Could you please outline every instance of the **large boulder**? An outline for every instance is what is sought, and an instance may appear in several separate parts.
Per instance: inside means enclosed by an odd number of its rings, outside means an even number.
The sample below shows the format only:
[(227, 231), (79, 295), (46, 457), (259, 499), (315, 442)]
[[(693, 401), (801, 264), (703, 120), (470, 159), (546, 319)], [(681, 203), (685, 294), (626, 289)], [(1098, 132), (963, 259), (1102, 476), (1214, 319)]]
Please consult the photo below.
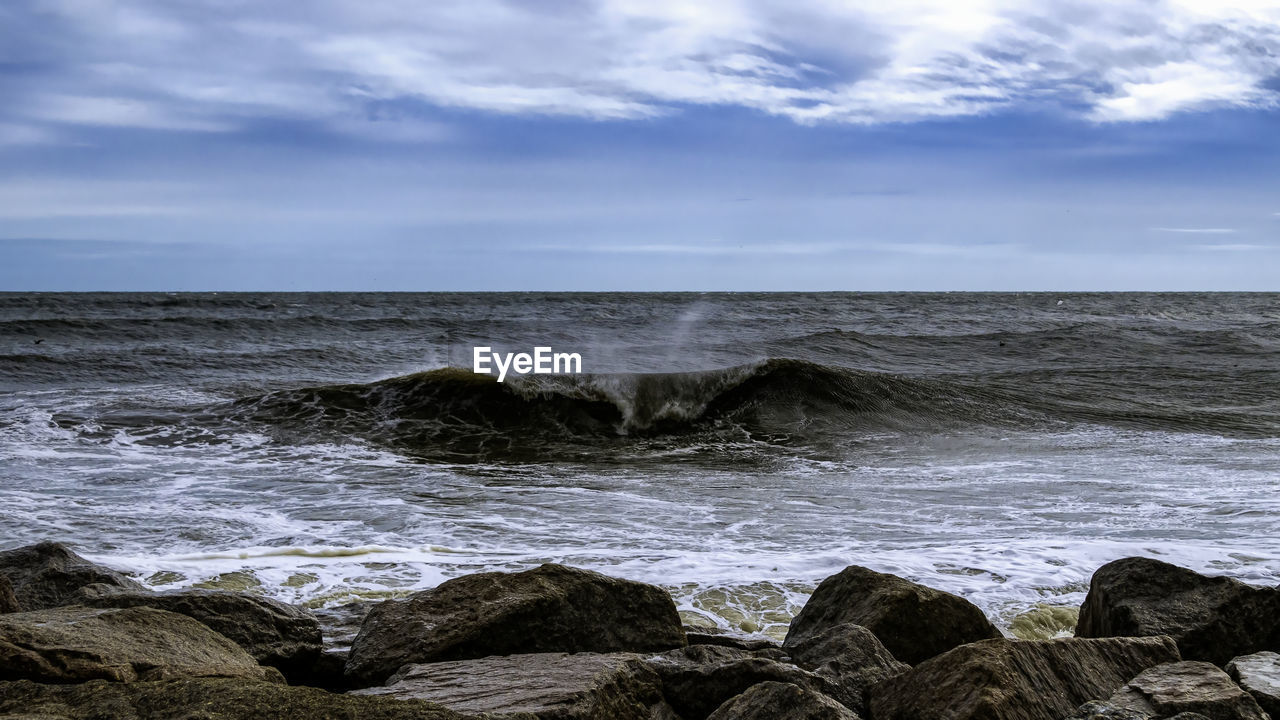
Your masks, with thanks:
[(910, 666), (897, 660), (883, 645), (872, 632), (861, 626), (849, 623), (831, 627), (820, 633), (806, 636), (794, 642), (788, 649), (794, 662), (799, 666), (829, 680), (839, 686), (844, 697), (856, 698), (856, 702), (848, 703), (855, 710), (864, 713), (870, 689), (881, 682), (910, 670)]
[(710, 715), (706, 720), (859, 720), (859, 716), (841, 704), (827, 697), (793, 684), (780, 682), (763, 682), (752, 687), (742, 694), (725, 702)]
[[(333, 694), (319, 689), (226, 678), (196, 678), (153, 682), (120, 683), (97, 681), (71, 685), (46, 685), (28, 681), (0, 682), (0, 718), (59, 720), (471, 720), (474, 716), (467, 716), (424, 702)], [(507, 716), (502, 720), (532, 720), (532, 716)]]
[(241, 646), (261, 664), (277, 667), (293, 682), (306, 681), (320, 655), (322, 644), (321, 630), (315, 617), (302, 609), (266, 598), (224, 591), (193, 589), (159, 593), (118, 591), (107, 586), (93, 585), (82, 589), (72, 596), (79, 605), (101, 608), (149, 607), (185, 615), (197, 620)]
[(836, 696), (837, 700), (845, 702), (862, 702), (860, 697), (842, 695), (842, 688), (832, 681), (772, 657), (762, 657), (756, 652), (711, 645), (697, 645), (666, 652), (649, 658), (648, 662), (661, 679), (662, 690), (667, 702), (683, 718), (704, 718), (723, 703), (762, 682), (771, 681), (793, 684), (815, 693)]
[(510, 573), (490, 572), (455, 578), (431, 590), (376, 605), (368, 613), (350, 651), (345, 671), (354, 683), (368, 685), (379, 683), (405, 664), (480, 658), (495, 655), (560, 652), (660, 651), (686, 645), (683, 629), (674, 603), (668, 593), (658, 587), (555, 564), (547, 564), (526, 572)]
[(977, 607), (960, 597), (924, 586), (893, 575), (876, 572), (860, 566), (852, 566), (824, 580), (790, 625), (783, 647), (790, 647), (805, 638), (837, 625), (849, 623), (860, 625), (871, 631), (899, 661), (915, 664), (963, 644), (1002, 636)]
[(264, 668), (236, 644), (189, 617), (150, 608), (102, 609), (70, 607), (0, 615), (0, 680), (30, 679), (37, 682), (72, 683), (98, 679), (127, 682), (188, 677), (231, 677), (261, 680), (281, 680), (278, 670)]
[(1280, 654), (1272, 652), (1262, 652), (1233, 659), (1226, 667), (1229, 676), (1254, 697), (1262, 709), (1275, 719), (1280, 720)]
[(356, 690), (353, 694), (429, 701), (460, 712), (501, 714), (526, 713), (547, 720), (646, 720), (662, 702), (661, 681), (637, 654), (625, 653), (539, 653), (468, 660), (407, 665), (388, 680), (386, 686)]
[(46, 609), (69, 604), (69, 599), (78, 589), (91, 584), (101, 584), (129, 590), (142, 591), (143, 586), (120, 573), (90, 562), (76, 554), (60, 543), (43, 542), (38, 544), (0, 552), (0, 574), (7, 578), (20, 607), (26, 611)]
[(951, 720), (1061, 720), (1087, 701), (1107, 698), (1143, 669), (1180, 659), (1175, 643), (1168, 637), (1138, 638), (1029, 640), (993, 639), (962, 646), (927, 661), (902, 674), (876, 685), (871, 692), (871, 715), (878, 720), (910, 720), (939, 717)]
[(1153, 717), (1168, 717), (1183, 713), (1198, 713), (1212, 720), (1270, 720), (1251, 695), (1236, 685), (1226, 673), (1210, 663), (1198, 661), (1185, 661), (1158, 665), (1141, 672), (1110, 698), (1111, 704), (1145, 713)]
[(1111, 637), (1167, 635), (1175, 639), (1184, 658), (1207, 661), (1222, 666), (1235, 657), (1265, 650), (1280, 650), (1280, 589), (1251, 586), (1231, 578), (1205, 576), (1184, 568), (1153, 559), (1136, 557), (1118, 560), (1105, 565), (1095, 573), (1081, 610), (1076, 637)]
[(0, 574), (0, 614), (19, 612), (21, 608), (13, 591), (12, 585), (6, 576)]

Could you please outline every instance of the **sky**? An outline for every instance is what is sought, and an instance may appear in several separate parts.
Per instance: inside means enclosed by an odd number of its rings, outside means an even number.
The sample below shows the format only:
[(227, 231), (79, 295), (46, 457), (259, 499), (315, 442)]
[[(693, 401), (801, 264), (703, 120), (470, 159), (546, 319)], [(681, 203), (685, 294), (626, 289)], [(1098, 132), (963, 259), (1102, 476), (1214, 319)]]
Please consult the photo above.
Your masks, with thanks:
[(1280, 290), (1280, 0), (903, 0), (891, 2), (816, 0), (295, 0), (6, 0), (0, 4), (0, 290)]

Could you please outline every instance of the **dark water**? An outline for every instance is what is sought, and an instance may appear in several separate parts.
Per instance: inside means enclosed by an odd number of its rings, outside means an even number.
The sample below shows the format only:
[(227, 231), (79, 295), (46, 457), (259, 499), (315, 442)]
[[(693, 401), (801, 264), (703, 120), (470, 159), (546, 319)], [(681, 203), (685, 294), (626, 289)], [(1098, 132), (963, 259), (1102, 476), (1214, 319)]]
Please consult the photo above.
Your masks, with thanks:
[[(1197, 568), (1274, 584), (1280, 574), (1280, 537), (1275, 487), (1280, 459), (1280, 294), (9, 294), (0, 296), (0, 540), (5, 546), (56, 537), (164, 587), (200, 583), (247, 588), (316, 604), (428, 586), (461, 572), (559, 560), (661, 583), (675, 590), (690, 620), (777, 630), (817, 580), (852, 562), (898, 572), (969, 596), (1024, 633), (1030, 620), (1064, 624), (1036, 606), (1071, 604), (1095, 565), (1126, 554), (1158, 554)], [(502, 383), (470, 373), (471, 347), (527, 352), (538, 345), (581, 354), (586, 375), (513, 377)]]

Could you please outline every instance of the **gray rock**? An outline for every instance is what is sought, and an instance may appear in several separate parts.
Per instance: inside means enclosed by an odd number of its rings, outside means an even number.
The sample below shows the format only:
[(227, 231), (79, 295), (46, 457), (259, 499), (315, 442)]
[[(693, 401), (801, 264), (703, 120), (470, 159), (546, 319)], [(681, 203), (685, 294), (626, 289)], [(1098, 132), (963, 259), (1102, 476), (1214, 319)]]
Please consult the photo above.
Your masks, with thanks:
[(859, 720), (859, 715), (832, 699), (790, 683), (774, 682), (764, 682), (750, 688), (742, 694), (725, 702), (710, 715), (706, 720)]
[(10, 582), (6, 576), (0, 574), (0, 614), (20, 612), (21, 608), (17, 600)]
[(807, 636), (794, 642), (788, 649), (794, 662), (801, 667), (829, 680), (842, 688), (843, 696), (857, 698), (858, 702), (850, 706), (864, 715), (870, 689), (878, 683), (906, 672), (910, 666), (895, 659), (870, 630), (856, 624), (844, 624), (831, 627), (819, 634)]
[(1134, 638), (1029, 640), (993, 639), (961, 646), (876, 685), (871, 692), (871, 715), (878, 720), (916, 720), (920, 718), (1027, 720), (1062, 720), (1087, 701), (1108, 697), (1146, 667), (1179, 660), (1176, 646), (1169, 637)]
[(686, 629), (686, 640), (688, 645), (715, 645), (752, 651), (780, 648), (779, 644), (768, 638), (756, 636), (741, 635), (708, 629)]
[(108, 586), (92, 585), (81, 589), (71, 597), (80, 605), (101, 608), (149, 607), (185, 615), (199, 621), (242, 647), (261, 664), (277, 668), (293, 683), (306, 683), (320, 654), (322, 641), (320, 628), (315, 617), (302, 609), (263, 597), (224, 591), (192, 589), (159, 593), (120, 591)]
[(1175, 639), (1184, 659), (1206, 661), (1222, 666), (1237, 656), (1280, 648), (1280, 589), (1251, 586), (1231, 578), (1204, 576), (1190, 570), (1149, 558), (1127, 558), (1106, 564), (1093, 575), (1088, 594), (1082, 606), (1076, 632), (1076, 637), (1112, 637), (1168, 635)]
[(850, 566), (841, 572), (824, 580), (790, 625), (783, 647), (788, 647), (805, 638), (822, 632), (832, 626), (849, 623), (860, 625), (871, 631), (898, 660), (914, 664), (966, 643), (1001, 637), (1001, 633), (989, 622), (980, 609), (960, 597), (924, 586), (893, 575), (880, 573), (858, 566)]
[(595, 654), (540, 653), (467, 660), (407, 665), (389, 679), (385, 687), (356, 690), (352, 694), (429, 701), (459, 712), (500, 714), (527, 713), (544, 720), (648, 720), (663, 702), (659, 677), (634, 653)]
[(1151, 715), (1128, 708), (1117, 706), (1107, 702), (1091, 701), (1080, 707), (1071, 715), (1063, 720), (1152, 720)]
[(233, 677), (260, 680), (281, 680), (278, 670), (264, 668), (236, 644), (189, 617), (150, 608), (104, 609), (70, 607), (0, 615), (0, 679), (29, 679), (38, 682), (72, 683), (98, 679), (127, 682), (188, 677)]
[(1252, 696), (1236, 685), (1226, 673), (1210, 663), (1199, 661), (1183, 661), (1158, 665), (1141, 672), (1110, 698), (1110, 703), (1154, 716), (1165, 717), (1186, 712), (1199, 713), (1213, 720), (1269, 720)]
[(46, 609), (69, 604), (69, 597), (83, 586), (98, 583), (138, 591), (145, 590), (141, 585), (120, 573), (90, 562), (79, 556), (60, 543), (45, 542), (0, 553), (0, 574), (6, 577), (21, 608), (28, 611)]
[(750, 651), (711, 645), (695, 645), (652, 656), (647, 661), (660, 677), (663, 694), (667, 701), (683, 718), (704, 718), (722, 704), (757, 684), (768, 681), (790, 683), (817, 693), (835, 695), (837, 700), (859, 704), (862, 698), (842, 693), (841, 687), (830, 680), (795, 666), (764, 657)]
[[(475, 716), (464, 715), (424, 702), (334, 694), (319, 689), (226, 678), (197, 678), (152, 682), (123, 683), (98, 681), (69, 685), (46, 685), (28, 681), (0, 682), (0, 718), (7, 720), (179, 720), (477, 720)], [(533, 720), (533, 716), (504, 716), (501, 720)]]
[(559, 565), (549, 564), (520, 573), (491, 572), (459, 577), (405, 599), (383, 602), (370, 609), (352, 646), (345, 671), (354, 684), (366, 686), (380, 682), (405, 664), (480, 658), (495, 655), (562, 652), (660, 651), (685, 645), (685, 637), (674, 602), (662, 588)]
[(1251, 694), (1263, 710), (1274, 718), (1280, 718), (1280, 654), (1273, 652), (1261, 652), (1250, 655), (1235, 658), (1226, 667), (1227, 673), (1245, 690)]
[(318, 608), (312, 611), (320, 626), (323, 637), (324, 651), (347, 653), (356, 637), (365, 618), (370, 610), (378, 603), (374, 601), (359, 600), (328, 608)]

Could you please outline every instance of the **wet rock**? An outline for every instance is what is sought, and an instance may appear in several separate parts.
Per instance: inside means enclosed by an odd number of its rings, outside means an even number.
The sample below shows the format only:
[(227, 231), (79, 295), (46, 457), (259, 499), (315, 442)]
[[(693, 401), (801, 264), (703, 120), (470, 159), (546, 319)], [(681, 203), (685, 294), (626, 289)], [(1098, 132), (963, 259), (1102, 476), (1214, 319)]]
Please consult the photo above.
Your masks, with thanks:
[(180, 590), (160, 593), (120, 591), (108, 586), (92, 585), (81, 589), (71, 597), (79, 605), (101, 608), (149, 607), (185, 615), (200, 622), (238, 644), (260, 663), (277, 668), (293, 683), (305, 683), (320, 655), (322, 639), (318, 623), (311, 614), (299, 608), (263, 597), (218, 590)]
[(753, 686), (743, 693), (725, 702), (710, 715), (706, 720), (859, 720), (859, 715), (832, 699), (790, 683), (776, 682), (764, 682)]
[(1124, 707), (1120, 707), (1107, 702), (1091, 701), (1080, 707), (1071, 715), (1063, 720), (1151, 720), (1151, 715)]
[[(73, 685), (47, 685), (26, 681), (0, 682), (0, 718), (56, 720), (474, 720), (474, 716), (467, 716), (424, 702), (333, 694), (319, 689), (223, 678), (200, 678), (152, 682), (120, 683), (97, 681)], [(532, 716), (507, 716), (502, 720), (532, 720)]]
[(1077, 637), (1107, 637), (1169, 635), (1175, 639), (1184, 658), (1224, 665), (1234, 657), (1280, 647), (1280, 589), (1251, 586), (1231, 578), (1204, 576), (1190, 570), (1149, 558), (1127, 558), (1106, 564), (1094, 574), (1088, 594), (1082, 606), (1076, 633)]
[(778, 644), (769, 638), (734, 634), (714, 629), (703, 628), (695, 629), (686, 628), (686, 640), (688, 645), (715, 645), (745, 650), (754, 651), (780, 648)]
[(381, 681), (406, 664), (468, 659), (499, 655), (557, 652), (659, 651), (686, 645), (683, 629), (672, 598), (661, 588), (555, 564), (517, 573), (483, 573), (452, 579), (434, 589), (376, 605), (369, 611), (351, 649), (345, 671), (355, 684), (367, 686)]
[(1001, 633), (989, 622), (980, 609), (960, 597), (920, 585), (890, 574), (879, 573), (859, 566), (851, 566), (822, 582), (801, 611), (792, 621), (784, 645), (788, 647), (803, 639), (836, 625), (851, 623), (863, 626), (872, 632), (898, 660), (914, 664), (966, 643), (1001, 637)]
[(323, 637), (323, 647), (325, 651), (346, 653), (350, 648), (369, 610), (377, 604), (377, 602), (361, 600), (332, 607), (313, 609), (312, 613), (319, 623)]
[(143, 586), (118, 572), (92, 563), (76, 554), (60, 543), (45, 542), (0, 553), (0, 574), (6, 577), (21, 608), (28, 611), (52, 608), (68, 604), (70, 596), (84, 586), (97, 583), (128, 590), (143, 591)]
[(663, 700), (659, 677), (638, 655), (629, 653), (540, 653), (468, 660), (407, 665), (389, 679), (385, 687), (356, 690), (354, 694), (430, 701), (460, 712), (505, 714), (526, 713), (548, 720), (646, 720), (656, 713)]
[(1234, 658), (1226, 667), (1227, 673), (1238, 685), (1251, 694), (1263, 710), (1274, 718), (1280, 718), (1280, 654), (1273, 652), (1261, 652), (1250, 655)]
[(877, 684), (907, 671), (910, 666), (895, 659), (872, 632), (861, 626), (853, 624), (843, 624), (831, 627), (820, 633), (807, 636), (794, 642), (788, 649), (794, 662), (799, 666), (831, 681), (840, 687), (845, 695), (859, 700), (851, 707), (864, 714), (869, 690)]
[(843, 693), (842, 688), (830, 680), (792, 665), (745, 650), (709, 645), (696, 645), (651, 656), (647, 661), (661, 679), (663, 693), (667, 701), (683, 718), (704, 718), (723, 703), (761, 682), (774, 681), (793, 684), (818, 693), (834, 695), (841, 701), (861, 703), (860, 697)]
[(871, 715), (878, 720), (907, 720), (940, 717), (956, 720), (999, 718), (1003, 720), (1060, 720), (1088, 701), (1108, 697), (1143, 669), (1179, 659), (1176, 646), (1169, 637), (1134, 638), (1030, 640), (994, 639), (961, 646), (918, 665), (904, 673), (876, 685), (871, 692)]
[(14, 594), (11, 583), (5, 575), (0, 575), (0, 614), (20, 612), (21, 608)]
[(1131, 680), (1110, 698), (1110, 703), (1156, 717), (1166, 717), (1182, 713), (1199, 713), (1213, 720), (1269, 720), (1252, 696), (1236, 685), (1226, 673), (1210, 663), (1199, 661), (1184, 661), (1158, 665), (1143, 671)]
[(127, 682), (185, 677), (230, 677), (282, 681), (277, 670), (262, 667), (236, 644), (189, 617), (150, 608), (102, 609), (70, 607), (0, 615), (0, 679), (27, 679), (39, 682), (72, 683), (98, 679)]

